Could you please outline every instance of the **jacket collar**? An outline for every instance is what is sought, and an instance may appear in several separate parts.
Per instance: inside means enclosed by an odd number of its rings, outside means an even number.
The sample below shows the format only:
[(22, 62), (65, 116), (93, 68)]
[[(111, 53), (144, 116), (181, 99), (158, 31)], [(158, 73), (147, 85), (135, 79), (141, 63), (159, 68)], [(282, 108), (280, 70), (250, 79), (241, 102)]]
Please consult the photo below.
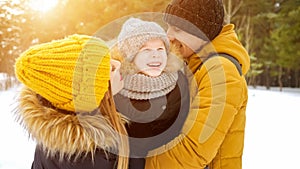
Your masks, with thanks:
[(197, 54), (194, 54), (187, 59), (186, 61), (188, 64), (188, 68), (190, 69), (191, 73), (195, 73), (199, 67), (207, 57), (216, 53), (225, 53), (230, 55), (237, 59), (241, 65), (243, 74), (245, 75), (249, 69), (250, 65), (250, 58), (247, 51), (246, 50), (238, 39), (238, 38), (234, 30), (234, 25), (232, 24), (227, 24), (229, 25), (225, 25), (219, 35), (213, 40), (209, 43), (204, 46)]
[(189, 71), (194, 74), (202, 64), (205, 59), (211, 55), (212, 55), (216, 52), (212, 44), (213, 43), (206, 43), (199, 51), (186, 59), (186, 63), (187, 61)]

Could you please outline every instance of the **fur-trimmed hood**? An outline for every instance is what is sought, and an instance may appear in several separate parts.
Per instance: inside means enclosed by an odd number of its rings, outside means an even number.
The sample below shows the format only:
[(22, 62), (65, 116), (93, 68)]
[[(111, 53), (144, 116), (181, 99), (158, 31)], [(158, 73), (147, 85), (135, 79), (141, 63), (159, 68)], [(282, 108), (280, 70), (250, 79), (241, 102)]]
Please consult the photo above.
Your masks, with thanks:
[(97, 147), (110, 152), (117, 152), (117, 147), (119, 140), (118, 134), (111, 126), (109, 121), (98, 111), (95, 113), (87, 113), (83, 114), (79, 113), (67, 113), (44, 105), (38, 95), (30, 89), (24, 86), (18, 98), (18, 103), (16, 111), (16, 115), (17, 119), (28, 132), (31, 137), (39, 144), (42, 146), (48, 155), (54, 155), (58, 153), (60, 157), (66, 156), (70, 158), (72, 156), (76, 158), (83, 154), (94, 153)]

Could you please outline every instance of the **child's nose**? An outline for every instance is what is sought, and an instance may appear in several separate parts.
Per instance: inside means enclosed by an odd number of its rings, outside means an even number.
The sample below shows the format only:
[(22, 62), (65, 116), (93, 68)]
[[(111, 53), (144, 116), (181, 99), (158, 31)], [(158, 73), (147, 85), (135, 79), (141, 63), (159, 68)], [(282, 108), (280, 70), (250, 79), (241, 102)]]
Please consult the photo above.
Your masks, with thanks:
[(152, 57), (154, 58), (158, 58), (160, 56), (156, 54), (153, 54)]

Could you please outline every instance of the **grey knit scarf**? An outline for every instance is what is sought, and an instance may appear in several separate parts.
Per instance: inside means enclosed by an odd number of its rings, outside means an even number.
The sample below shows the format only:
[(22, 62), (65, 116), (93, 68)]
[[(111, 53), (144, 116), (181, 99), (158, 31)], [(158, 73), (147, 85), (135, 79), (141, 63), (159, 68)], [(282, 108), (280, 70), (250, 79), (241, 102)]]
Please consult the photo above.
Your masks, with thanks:
[(166, 73), (168, 72), (163, 72), (160, 76), (156, 77), (152, 77), (141, 74), (126, 75), (124, 78), (124, 87), (120, 92), (120, 94), (131, 99), (141, 100), (145, 100), (155, 98), (166, 95), (167, 94), (175, 88), (177, 80), (178, 80), (178, 72)]

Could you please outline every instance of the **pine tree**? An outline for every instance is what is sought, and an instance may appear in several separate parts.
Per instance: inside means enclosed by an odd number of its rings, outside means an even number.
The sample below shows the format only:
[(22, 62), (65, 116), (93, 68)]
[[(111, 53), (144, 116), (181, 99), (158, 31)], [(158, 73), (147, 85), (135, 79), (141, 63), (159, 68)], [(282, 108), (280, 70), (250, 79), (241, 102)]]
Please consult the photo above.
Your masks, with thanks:
[[(272, 44), (274, 49), (276, 53), (276, 60), (275, 62), (277, 66), (278, 82), (279, 86), (283, 88), (283, 82), (286, 77), (284, 76), (289, 76), (288, 72), (292, 71), (299, 72), (300, 68), (299, 69), (300, 61), (300, 17), (299, 19), (300, 13), (300, 0), (287, 0), (277, 5), (280, 9), (275, 19), (276, 25), (276, 29), (272, 32), (271, 37)], [(295, 77), (296, 81), (295, 87), (299, 84), (299, 77)]]

